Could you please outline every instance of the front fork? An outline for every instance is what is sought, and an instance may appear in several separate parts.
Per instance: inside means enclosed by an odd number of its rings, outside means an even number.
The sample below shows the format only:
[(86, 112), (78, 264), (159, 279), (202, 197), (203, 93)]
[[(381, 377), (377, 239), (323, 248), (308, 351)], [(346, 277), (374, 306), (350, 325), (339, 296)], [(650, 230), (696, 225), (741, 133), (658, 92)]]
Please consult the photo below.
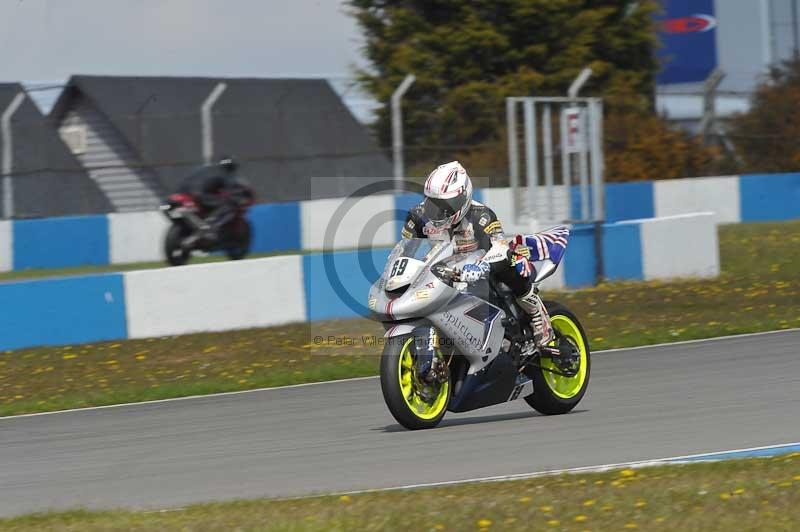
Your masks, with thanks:
[(419, 382), (424, 385), (439, 385), (445, 382), (449, 379), (449, 365), (442, 354), (439, 336), (435, 327), (431, 326), (418, 327), (414, 330), (415, 352), (416, 356), (415, 361), (415, 374)]

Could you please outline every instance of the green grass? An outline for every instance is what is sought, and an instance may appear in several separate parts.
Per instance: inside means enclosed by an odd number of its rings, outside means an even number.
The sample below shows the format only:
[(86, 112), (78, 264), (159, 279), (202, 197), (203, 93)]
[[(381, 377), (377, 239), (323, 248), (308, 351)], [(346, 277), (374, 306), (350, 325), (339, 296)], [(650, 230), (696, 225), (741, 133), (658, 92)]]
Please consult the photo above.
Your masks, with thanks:
[[(361, 319), (298, 324), (269, 328), (59, 347), (41, 347), (0, 353), (0, 415), (6, 415), (248, 389), (377, 374), (380, 347), (370, 340), (383, 335), (380, 324)], [(718, 279), (673, 282), (613, 283), (579, 291), (544, 294), (565, 303), (575, 311), (584, 324), (593, 350), (800, 327), (800, 222), (725, 226), (720, 231), (722, 274)], [(318, 344), (312, 339), (320, 335), (326, 340)]]
[(504, 482), (474, 483), (437, 488), (316, 497), (288, 500), (256, 500), (196, 505), (163, 512), (129, 511), (75, 511), (24, 516), (0, 521), (0, 530), (17, 531), (183, 530), (200, 531), (230, 530), (333, 531), (367, 530), (478, 531), (503, 530), (610, 530), (787, 531), (800, 529), (800, 453), (777, 457), (658, 467), (597, 473), (554, 476)]

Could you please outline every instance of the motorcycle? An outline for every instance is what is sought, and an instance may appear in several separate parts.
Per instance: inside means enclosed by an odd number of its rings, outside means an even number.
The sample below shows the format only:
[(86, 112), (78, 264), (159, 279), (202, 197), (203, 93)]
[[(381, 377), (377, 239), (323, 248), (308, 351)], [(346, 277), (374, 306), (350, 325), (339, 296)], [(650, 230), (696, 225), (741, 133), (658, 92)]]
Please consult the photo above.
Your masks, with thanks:
[(197, 203), (192, 195), (184, 193), (177, 193), (169, 196), (160, 208), (171, 223), (164, 242), (164, 250), (167, 262), (172, 266), (186, 265), (193, 251), (211, 252), (216, 251), (224, 251), (231, 260), (238, 260), (244, 258), (250, 250), (252, 228), (245, 216), (248, 208), (253, 202), (251, 196), (245, 195), (233, 202), (236, 206), (232, 218), (215, 231), (211, 230), (206, 220), (208, 213)]
[[(590, 352), (588, 340), (578, 319), (570, 310), (557, 302), (545, 301), (554, 331), (554, 339), (546, 346), (536, 347), (529, 316), (519, 307), (511, 290), (503, 284), (488, 278), (470, 286), (459, 280), (461, 266), (479, 259), (483, 252), (455, 254), (452, 243), (422, 239), (404, 239), (395, 246), (388, 259), (383, 273), (370, 289), (368, 304), (372, 318), (382, 322), (386, 330), (380, 366), (380, 379), (384, 400), (393, 417), (408, 430), (437, 427), (447, 411), (464, 412), (523, 398), (534, 410), (547, 415), (568, 413), (579, 403), (587, 390), (590, 372)], [(558, 262), (546, 261), (536, 266), (535, 286), (557, 270)]]

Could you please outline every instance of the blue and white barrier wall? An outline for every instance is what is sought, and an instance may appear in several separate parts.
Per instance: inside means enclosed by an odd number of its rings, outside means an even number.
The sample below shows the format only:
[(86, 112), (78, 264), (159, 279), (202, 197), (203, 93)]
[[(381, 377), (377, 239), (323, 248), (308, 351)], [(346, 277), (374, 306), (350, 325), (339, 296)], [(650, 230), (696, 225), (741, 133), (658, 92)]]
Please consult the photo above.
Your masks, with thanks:
[[(0, 222), (0, 271), (157, 261), (163, 260), (162, 244), (168, 221), (158, 212), (116, 213), (105, 216), (85, 216)], [(712, 212), (716, 223), (731, 223), (800, 218), (800, 174), (764, 174), (607, 184), (605, 190), (608, 222), (688, 214), (695, 212)], [(255, 205), (248, 214), (254, 229), (252, 253), (293, 250), (348, 249), (391, 245), (396, 241), (406, 211), (421, 198), (414, 194), (375, 195), (358, 198), (318, 200), (296, 203)], [(512, 219), (512, 197), (509, 188), (476, 190), (475, 197), (491, 206), (505, 225)], [(554, 219), (578, 219), (579, 197), (573, 193), (569, 203), (560, 186), (553, 191)], [(541, 217), (546, 213), (550, 198), (541, 188), (536, 197)]]
[[(336, 318), (351, 318), (366, 313), (366, 299), (369, 287), (382, 271), (390, 248), (275, 257), (168, 268), (50, 279), (0, 283), (0, 304), (9, 311), (0, 322), (0, 349), (13, 349), (41, 345), (56, 345), (239, 329)], [(613, 279), (644, 279), (715, 276), (719, 271), (715, 222), (711, 213), (608, 224), (602, 227), (602, 242), (606, 276)], [(594, 245), (596, 241), (593, 227), (575, 227), (562, 265), (554, 276), (546, 281), (545, 288), (585, 286), (595, 283)]]

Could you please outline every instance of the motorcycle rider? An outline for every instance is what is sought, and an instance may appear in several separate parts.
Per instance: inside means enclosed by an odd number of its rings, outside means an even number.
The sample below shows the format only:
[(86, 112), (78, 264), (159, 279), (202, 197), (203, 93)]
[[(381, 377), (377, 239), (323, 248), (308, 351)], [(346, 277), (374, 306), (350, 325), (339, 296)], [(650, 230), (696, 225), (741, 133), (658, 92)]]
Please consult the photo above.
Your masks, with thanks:
[(178, 192), (191, 195), (202, 209), (206, 212), (201, 229), (208, 238), (216, 238), (218, 230), (232, 219), (240, 202), (244, 200), (252, 200), (253, 194), (249, 185), (237, 175), (238, 163), (231, 157), (225, 156), (213, 164), (204, 166), (184, 179), (178, 188)]
[(454, 161), (439, 166), (430, 173), (424, 185), (425, 200), (409, 211), (401, 234), (403, 238), (426, 238), (453, 242), (455, 253), (464, 253), (480, 249), (486, 252), (476, 263), (464, 265), (460, 273), (461, 282), (473, 283), (488, 275), (506, 284), (513, 292), (518, 303), (531, 318), (535, 341), (538, 346), (546, 345), (554, 338), (549, 316), (532, 282), (535, 270), (529, 260), (531, 251), (524, 245), (525, 238), (510, 242), (506, 239), (500, 222), (490, 208), (472, 199), (473, 189), (470, 177), (458, 161)]

